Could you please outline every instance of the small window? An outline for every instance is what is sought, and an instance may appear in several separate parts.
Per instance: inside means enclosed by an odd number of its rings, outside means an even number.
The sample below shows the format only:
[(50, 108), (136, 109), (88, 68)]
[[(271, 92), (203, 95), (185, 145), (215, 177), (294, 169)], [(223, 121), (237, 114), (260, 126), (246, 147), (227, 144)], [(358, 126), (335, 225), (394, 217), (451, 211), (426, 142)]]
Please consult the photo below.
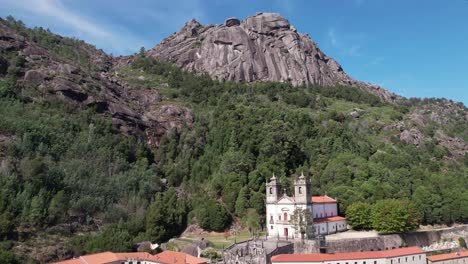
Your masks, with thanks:
[(271, 230), (273, 230), (273, 226), (271, 224)]
[(415, 256), (413, 256), (412, 258), (413, 262), (415, 260)]
[(391, 264), (393, 264), (393, 258), (391, 261)]
[(366, 264), (366, 261), (363, 261), (363, 264)]
[(288, 216), (287, 213), (284, 213), (284, 221), (287, 221), (288, 220)]
[(398, 258), (398, 263), (401, 263), (400, 258)]
[(139, 262), (138, 260), (137, 264), (141, 264), (140, 260)]
[(377, 264), (377, 261), (374, 261), (374, 264)]
[(302, 187), (299, 187), (298, 189), (298, 193), (301, 194), (302, 194)]
[(271, 195), (273, 193), (272, 190), (274, 188), (270, 187), (269, 192)]
[(270, 219), (272, 222), (273, 220), (273, 216), (271, 214)]
[(421, 260), (421, 255), (419, 255), (419, 260)]
[(281, 215), (278, 215), (278, 220), (281, 220)]
[(406, 263), (408, 261), (408, 257), (406, 257), (405, 260)]

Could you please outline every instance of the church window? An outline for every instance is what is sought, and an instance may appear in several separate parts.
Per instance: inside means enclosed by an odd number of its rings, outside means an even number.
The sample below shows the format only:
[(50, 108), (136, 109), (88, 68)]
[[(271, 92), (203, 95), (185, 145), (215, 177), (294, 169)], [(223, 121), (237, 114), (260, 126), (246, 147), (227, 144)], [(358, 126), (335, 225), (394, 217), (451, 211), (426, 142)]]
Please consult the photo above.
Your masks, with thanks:
[(414, 255), (412, 258), (413, 262), (415, 259)]
[(281, 214), (278, 215), (278, 220), (281, 220)]
[(299, 194), (302, 194), (302, 187), (299, 187), (298, 190)]
[(377, 261), (374, 261), (374, 264), (377, 264)]
[(269, 191), (271, 195), (273, 193), (272, 190), (274, 188), (270, 187)]
[(288, 220), (288, 216), (287, 213), (284, 213), (284, 221), (287, 221)]
[(408, 257), (406, 257), (405, 260), (406, 263), (408, 261)]
[(273, 217), (274, 216), (270, 215), (270, 221), (273, 221)]
[(399, 257), (398, 259), (398, 263), (400, 263), (401, 262)]
[(273, 230), (273, 226), (271, 224), (271, 230)]

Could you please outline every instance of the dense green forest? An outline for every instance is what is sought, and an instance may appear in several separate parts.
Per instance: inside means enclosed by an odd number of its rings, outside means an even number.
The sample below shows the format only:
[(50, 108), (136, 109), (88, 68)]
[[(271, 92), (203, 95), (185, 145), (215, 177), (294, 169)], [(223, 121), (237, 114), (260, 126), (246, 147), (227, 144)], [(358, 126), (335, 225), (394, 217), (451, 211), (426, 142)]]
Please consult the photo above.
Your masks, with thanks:
[[(76, 255), (107, 250), (130, 251), (134, 243), (145, 240), (163, 242), (181, 233), (189, 223), (197, 223), (206, 230), (224, 231), (236, 219), (245, 219), (247, 214), (260, 215), (262, 224), (265, 212), (264, 199), (265, 182), (275, 173), (290, 193), (293, 175), (302, 171), (311, 179), (313, 195), (325, 194), (339, 199), (341, 215), (350, 205), (358, 203), (381, 204), (383, 199), (406, 199), (419, 210), (422, 224), (449, 224), (468, 221), (468, 158), (448, 159), (449, 151), (433, 141), (417, 146), (402, 142), (393, 131), (384, 129), (386, 125), (403, 121), (413, 107), (430, 104), (438, 100), (405, 100), (396, 104), (385, 103), (375, 96), (357, 88), (343, 86), (329, 87), (295, 87), (285, 83), (256, 83), (250, 84), (214, 81), (207, 76), (185, 72), (173, 65), (146, 58), (142, 50), (126, 68), (116, 69), (124, 81), (130, 84), (161, 90), (165, 102), (189, 107), (195, 114), (194, 127), (175, 129), (164, 136), (158, 148), (151, 149), (137, 136), (123, 135), (111, 125), (111, 117), (57, 98), (37, 101), (23, 95), (21, 81), (21, 68), (25, 64), (16, 54), (2, 50), (2, 59), (8, 61), (9, 68), (0, 78), (0, 220), (0, 254), (7, 254), (17, 242), (24, 242), (38, 234), (66, 237), (66, 249)], [(69, 55), (73, 48), (88, 44), (60, 37), (53, 41), (55, 35), (44, 29), (27, 29), (12, 20), (31, 40), (65, 58), (85, 67), (89, 58)], [(458, 120), (444, 127), (435, 123), (431, 124), (431, 130), (443, 129), (461, 138), (468, 140), (468, 123)], [(359, 111), (359, 119), (349, 114), (353, 111)]]

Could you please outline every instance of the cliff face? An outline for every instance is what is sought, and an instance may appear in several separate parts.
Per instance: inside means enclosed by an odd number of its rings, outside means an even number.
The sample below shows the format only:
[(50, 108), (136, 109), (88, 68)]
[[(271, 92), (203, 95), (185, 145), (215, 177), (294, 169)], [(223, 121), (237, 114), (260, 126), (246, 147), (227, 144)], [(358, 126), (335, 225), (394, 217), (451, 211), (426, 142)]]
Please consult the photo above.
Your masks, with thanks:
[[(18, 33), (7, 25), (4, 21), (0, 19), (0, 50), (15, 54), (24, 61), (20, 68), (18, 75), (21, 85), (36, 91), (30, 95), (32, 100), (39, 101), (49, 98), (57, 97), (83, 108), (89, 107), (94, 108), (97, 112), (109, 114), (112, 118), (113, 125), (126, 134), (136, 134), (146, 139), (149, 145), (157, 146), (161, 137), (170, 129), (193, 125), (194, 117), (192, 112), (189, 108), (162, 103), (162, 97), (157, 90), (134, 86), (126, 83), (113, 73), (112, 69), (117, 59), (89, 45), (82, 43), (72, 49), (82, 58), (88, 58), (92, 70), (76, 62), (59, 56)], [(8, 68), (8, 61), (0, 57), (0, 77), (7, 72), (3, 68)]]
[(221, 25), (210, 25), (204, 26), (194, 20), (187, 22), (181, 30), (165, 39), (158, 45), (149, 51), (148, 55), (155, 58), (176, 63), (189, 71), (204, 72), (219, 80), (240, 81), (271, 81), (290, 82), (294, 85), (307, 85), (314, 84), (326, 86), (339, 85), (355, 86), (370, 92), (390, 102), (397, 100), (397, 96), (379, 87), (355, 80), (348, 76), (337, 62), (323, 53), (308, 35), (299, 33), (287, 20), (278, 14), (270, 13), (259, 13), (242, 21), (235, 18), (226, 19), (225, 23)]

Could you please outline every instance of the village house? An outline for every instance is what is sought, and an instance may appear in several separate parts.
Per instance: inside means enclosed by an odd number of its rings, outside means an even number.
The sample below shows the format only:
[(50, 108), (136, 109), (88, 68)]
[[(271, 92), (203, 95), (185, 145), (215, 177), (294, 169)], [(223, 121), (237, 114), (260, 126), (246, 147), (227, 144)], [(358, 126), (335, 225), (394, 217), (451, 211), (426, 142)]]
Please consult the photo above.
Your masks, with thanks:
[(266, 219), (268, 235), (270, 237), (282, 239), (297, 238), (301, 235), (297, 225), (292, 220), (294, 212), (298, 212), (297, 209), (302, 210), (309, 210), (312, 220), (307, 222), (307, 228), (317, 235), (325, 235), (347, 230), (346, 218), (338, 216), (338, 210), (337, 201), (327, 196), (311, 196), (311, 185), (302, 173), (294, 182), (294, 196), (290, 197), (282, 190), (280, 185), (274, 175), (266, 185)]
[(428, 256), (427, 259), (428, 264), (468, 264), (468, 251), (460, 251), (462, 252), (457, 252), (445, 254), (436, 255)]
[(68, 260), (56, 262), (50, 264), (173, 264), (177, 263), (182, 264), (207, 264), (208, 260), (202, 258), (198, 258), (181, 252), (176, 252), (167, 250), (155, 255), (144, 252), (121, 253), (105, 252), (81, 256), (80, 257)]
[(407, 248), (402, 248), (380, 251), (358, 252), (323, 254), (318, 253), (314, 254), (284, 254), (273, 256), (271, 260), (271, 264), (294, 264), (298, 263), (303, 264), (426, 264), (426, 253), (418, 247), (409, 247)]

